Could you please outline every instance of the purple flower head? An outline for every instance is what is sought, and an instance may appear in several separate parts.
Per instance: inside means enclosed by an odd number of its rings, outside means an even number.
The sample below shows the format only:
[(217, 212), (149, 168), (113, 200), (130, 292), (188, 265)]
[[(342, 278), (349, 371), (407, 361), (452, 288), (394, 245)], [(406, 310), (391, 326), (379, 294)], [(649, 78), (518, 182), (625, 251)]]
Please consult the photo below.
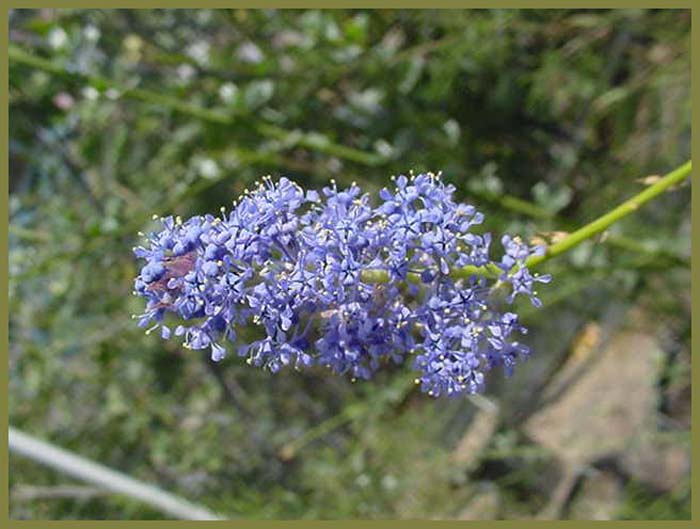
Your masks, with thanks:
[[(246, 192), (228, 213), (192, 217), (188, 220), (161, 218), (162, 230), (150, 234), (145, 245), (134, 249), (135, 256), (146, 261), (135, 281), (134, 293), (146, 299), (146, 310), (139, 318), (139, 325), (158, 329), (164, 339), (179, 337), (187, 349), (210, 349), (213, 360), (225, 358), (228, 342), (238, 342), (236, 330), (246, 325), (260, 328), (261, 339), (238, 345), (238, 352), (248, 363), (275, 372), (287, 365), (299, 370), (318, 365), (355, 378), (368, 379), (386, 363), (403, 363), (409, 356), (422, 390), (434, 396), (455, 396), (482, 391), (487, 371), (500, 366), (508, 376), (518, 361), (527, 357), (529, 349), (516, 340), (525, 331), (515, 313), (499, 309), (492, 292), (505, 284), (510, 288), (505, 302), (512, 303), (518, 294), (524, 294), (539, 306), (534, 284), (551, 278), (529, 273), (526, 259), (540, 251), (506, 235), (501, 239), (505, 252), (497, 262), (490, 258), (491, 236), (478, 230), (485, 217), (472, 206), (454, 202), (454, 188), (431, 174), (395, 178), (394, 190), (381, 189), (377, 205), (355, 184), (340, 190), (335, 183), (319, 192), (307, 191), (284, 177), (275, 183), (268, 178), (251, 192)], [(463, 267), (497, 267), (502, 272), (496, 281), (477, 273), (467, 279), (454, 279), (453, 270)]]

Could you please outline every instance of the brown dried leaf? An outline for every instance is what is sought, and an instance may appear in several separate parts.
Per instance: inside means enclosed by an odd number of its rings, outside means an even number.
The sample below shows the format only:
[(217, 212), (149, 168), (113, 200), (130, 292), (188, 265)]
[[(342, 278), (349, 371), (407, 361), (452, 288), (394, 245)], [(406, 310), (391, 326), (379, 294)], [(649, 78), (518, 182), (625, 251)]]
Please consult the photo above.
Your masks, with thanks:
[(569, 387), (573, 379), (577, 377), (586, 368), (586, 364), (594, 359), (594, 355), (598, 352), (601, 345), (603, 332), (599, 323), (593, 321), (588, 323), (576, 334), (572, 340), (570, 348), (570, 353), (552, 381), (548, 385), (545, 389), (542, 396), (542, 401), (547, 402), (555, 399)]
[(650, 175), (645, 177), (639, 178), (635, 181), (637, 182), (647, 186), (652, 185), (656, 183), (661, 180), (662, 177), (659, 175)]
[(576, 467), (584, 465), (600, 457), (623, 450), (631, 441), (653, 423), (657, 398), (655, 384), (660, 347), (651, 335), (631, 331), (618, 334), (609, 345), (581, 376), (573, 381), (561, 397), (532, 416), (524, 426), (525, 431), (535, 440), (557, 454), (566, 465)]
[(539, 232), (530, 239), (530, 243), (534, 245), (545, 245), (555, 244), (566, 238), (570, 233), (566, 231), (547, 231), (545, 232)]
[(572, 351), (571, 358), (577, 362), (580, 362), (590, 358), (600, 345), (602, 333), (601, 327), (596, 321), (587, 323), (584, 327), (574, 339), (572, 343)]

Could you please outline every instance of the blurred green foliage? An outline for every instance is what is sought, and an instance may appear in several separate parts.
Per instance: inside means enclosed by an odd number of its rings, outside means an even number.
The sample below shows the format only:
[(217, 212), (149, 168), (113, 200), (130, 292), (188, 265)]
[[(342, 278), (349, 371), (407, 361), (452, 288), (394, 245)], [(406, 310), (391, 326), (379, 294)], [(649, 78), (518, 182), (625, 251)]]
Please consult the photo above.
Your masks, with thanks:
[[(575, 333), (590, 320), (611, 322), (634, 306), (644, 312), (664, 347), (665, 363), (659, 373), (659, 429), (689, 435), (690, 302), (689, 298), (690, 204), (688, 191), (669, 194), (612, 229), (603, 241), (594, 241), (547, 265), (557, 280), (542, 293), (546, 308), (527, 314), (535, 356), (506, 386), (494, 372), (488, 394), (503, 409), (497, 432), (485, 454), (475, 454), (471, 470), (454, 464), (449, 455), (476, 413), (470, 401), (435, 401), (413, 392), (407, 367), (397, 368), (361, 385), (323, 373), (270, 375), (250, 368), (232, 356), (215, 367), (202, 355), (142, 334), (129, 317), (142, 307), (130, 294), (136, 265), (130, 252), (139, 232), (153, 228), (151, 214), (216, 212), (263, 174), (286, 175), (308, 186), (356, 181), (371, 191), (386, 185), (390, 174), (440, 169), (462, 197), (486, 211), (489, 230), (549, 238), (592, 219), (644, 187), (638, 178), (665, 172), (690, 157), (690, 12), (679, 10), (413, 11), (11, 10), (10, 17), (10, 420), (15, 426), (231, 516), (253, 518), (458, 517), (484, 482), (494, 483), (502, 501), (493, 517), (528, 517), (543, 506), (554, 485), (541, 477), (556, 474), (557, 462), (522, 436), (518, 425), (538, 408), (538, 392), (569, 354)], [(12, 518), (157, 518), (161, 515), (129, 500), (100, 495), (87, 500), (12, 500)], [(688, 473), (672, 490), (658, 490), (625, 477), (625, 499), (616, 516), (627, 518), (689, 517)], [(10, 486), (64, 483), (66, 478), (11, 456)]]

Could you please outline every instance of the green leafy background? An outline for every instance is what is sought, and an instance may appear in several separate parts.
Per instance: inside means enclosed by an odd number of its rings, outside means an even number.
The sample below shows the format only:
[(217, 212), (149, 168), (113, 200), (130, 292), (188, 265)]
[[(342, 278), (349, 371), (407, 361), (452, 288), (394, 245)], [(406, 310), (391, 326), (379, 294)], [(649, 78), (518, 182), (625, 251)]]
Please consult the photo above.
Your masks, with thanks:
[[(547, 412), (545, 394), (573, 361), (615, 355), (615, 337), (641, 333), (655, 344), (654, 367), (638, 377), (619, 377), (632, 397), (624, 406), (646, 418), (644, 425), (620, 433), (611, 415), (577, 458), (577, 476), (557, 516), (573, 518), (688, 518), (690, 417), (690, 188), (667, 194), (596, 239), (546, 265), (556, 280), (540, 290), (546, 307), (538, 312), (522, 306), (535, 356), (508, 380), (492, 372), (486, 398), (500, 410), (493, 415), (482, 401), (431, 399), (415, 390), (408, 365), (385, 371), (372, 382), (356, 383), (321, 372), (270, 374), (250, 368), (233, 355), (215, 366), (202, 354), (142, 333), (130, 318), (143, 304), (130, 293), (137, 266), (130, 252), (139, 232), (155, 228), (151, 214), (191, 215), (218, 211), (262, 175), (285, 175), (309, 187), (356, 181), (370, 192), (387, 185), (392, 174), (433, 170), (457, 187), (458, 197), (486, 211), (488, 230), (549, 241), (609, 210), (690, 156), (690, 12), (681, 10), (284, 11), (142, 10), (11, 10), (10, 14), (10, 422), (16, 427), (235, 518), (529, 518), (543, 511), (573, 461), (568, 447), (554, 444), (527, 422)], [(11, 518), (159, 519), (164, 515), (126, 498), (94, 491), (88, 496), (49, 498), (40, 492), (74, 483), (67, 477), (11, 454), (10, 463)], [(567, 394), (603, 410), (606, 394), (587, 395), (574, 377), (551, 399), (565, 404)], [(599, 429), (576, 413), (562, 413), (551, 432)], [(631, 363), (619, 361), (609, 374), (597, 374), (594, 360), (582, 370), (612, 385)], [(595, 436), (617, 438), (623, 447), (609, 452), (595, 449)], [(639, 350), (641, 363), (651, 351)]]

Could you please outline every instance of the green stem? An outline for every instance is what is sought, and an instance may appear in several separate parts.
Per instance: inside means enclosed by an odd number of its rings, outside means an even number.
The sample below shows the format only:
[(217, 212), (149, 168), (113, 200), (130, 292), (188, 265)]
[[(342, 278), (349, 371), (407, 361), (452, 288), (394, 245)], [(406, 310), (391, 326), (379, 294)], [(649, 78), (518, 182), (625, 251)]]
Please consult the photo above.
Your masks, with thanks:
[[(558, 217), (556, 213), (538, 205), (508, 194), (498, 194), (487, 191), (469, 189), (467, 194), (481, 200), (489, 202), (500, 208), (527, 216), (536, 220), (544, 220), (559, 224), (559, 229), (566, 232), (573, 230), (566, 222)], [(659, 261), (674, 266), (690, 268), (690, 260), (684, 256), (664, 248), (652, 247), (644, 242), (619, 235), (612, 234), (600, 242), (609, 246), (636, 253), (652, 255), (659, 259)]]
[[(670, 188), (686, 179), (692, 170), (692, 163), (689, 161), (664, 176), (658, 181), (633, 197), (597, 219), (570, 234), (560, 241), (548, 247), (544, 255), (530, 257), (525, 263), (529, 269), (540, 265), (550, 259), (566, 252), (601, 233), (617, 221), (638, 210), (641, 206), (662, 194)], [(452, 277), (465, 279), (475, 275), (479, 275), (490, 278), (498, 278), (502, 272), (496, 265), (490, 264), (483, 267), (469, 266), (453, 270), (451, 274)], [(366, 282), (388, 282), (388, 272), (381, 270), (364, 270), (361, 275)], [(416, 275), (408, 278), (414, 281), (418, 279)]]
[(528, 267), (535, 267), (552, 258), (562, 254), (603, 232), (613, 224), (630, 214), (638, 210), (641, 206), (662, 194), (673, 186), (681, 182), (688, 177), (692, 169), (691, 160), (665, 175), (661, 179), (638, 194), (597, 219), (570, 234), (560, 241), (548, 247), (544, 255), (530, 257), (526, 263)]

